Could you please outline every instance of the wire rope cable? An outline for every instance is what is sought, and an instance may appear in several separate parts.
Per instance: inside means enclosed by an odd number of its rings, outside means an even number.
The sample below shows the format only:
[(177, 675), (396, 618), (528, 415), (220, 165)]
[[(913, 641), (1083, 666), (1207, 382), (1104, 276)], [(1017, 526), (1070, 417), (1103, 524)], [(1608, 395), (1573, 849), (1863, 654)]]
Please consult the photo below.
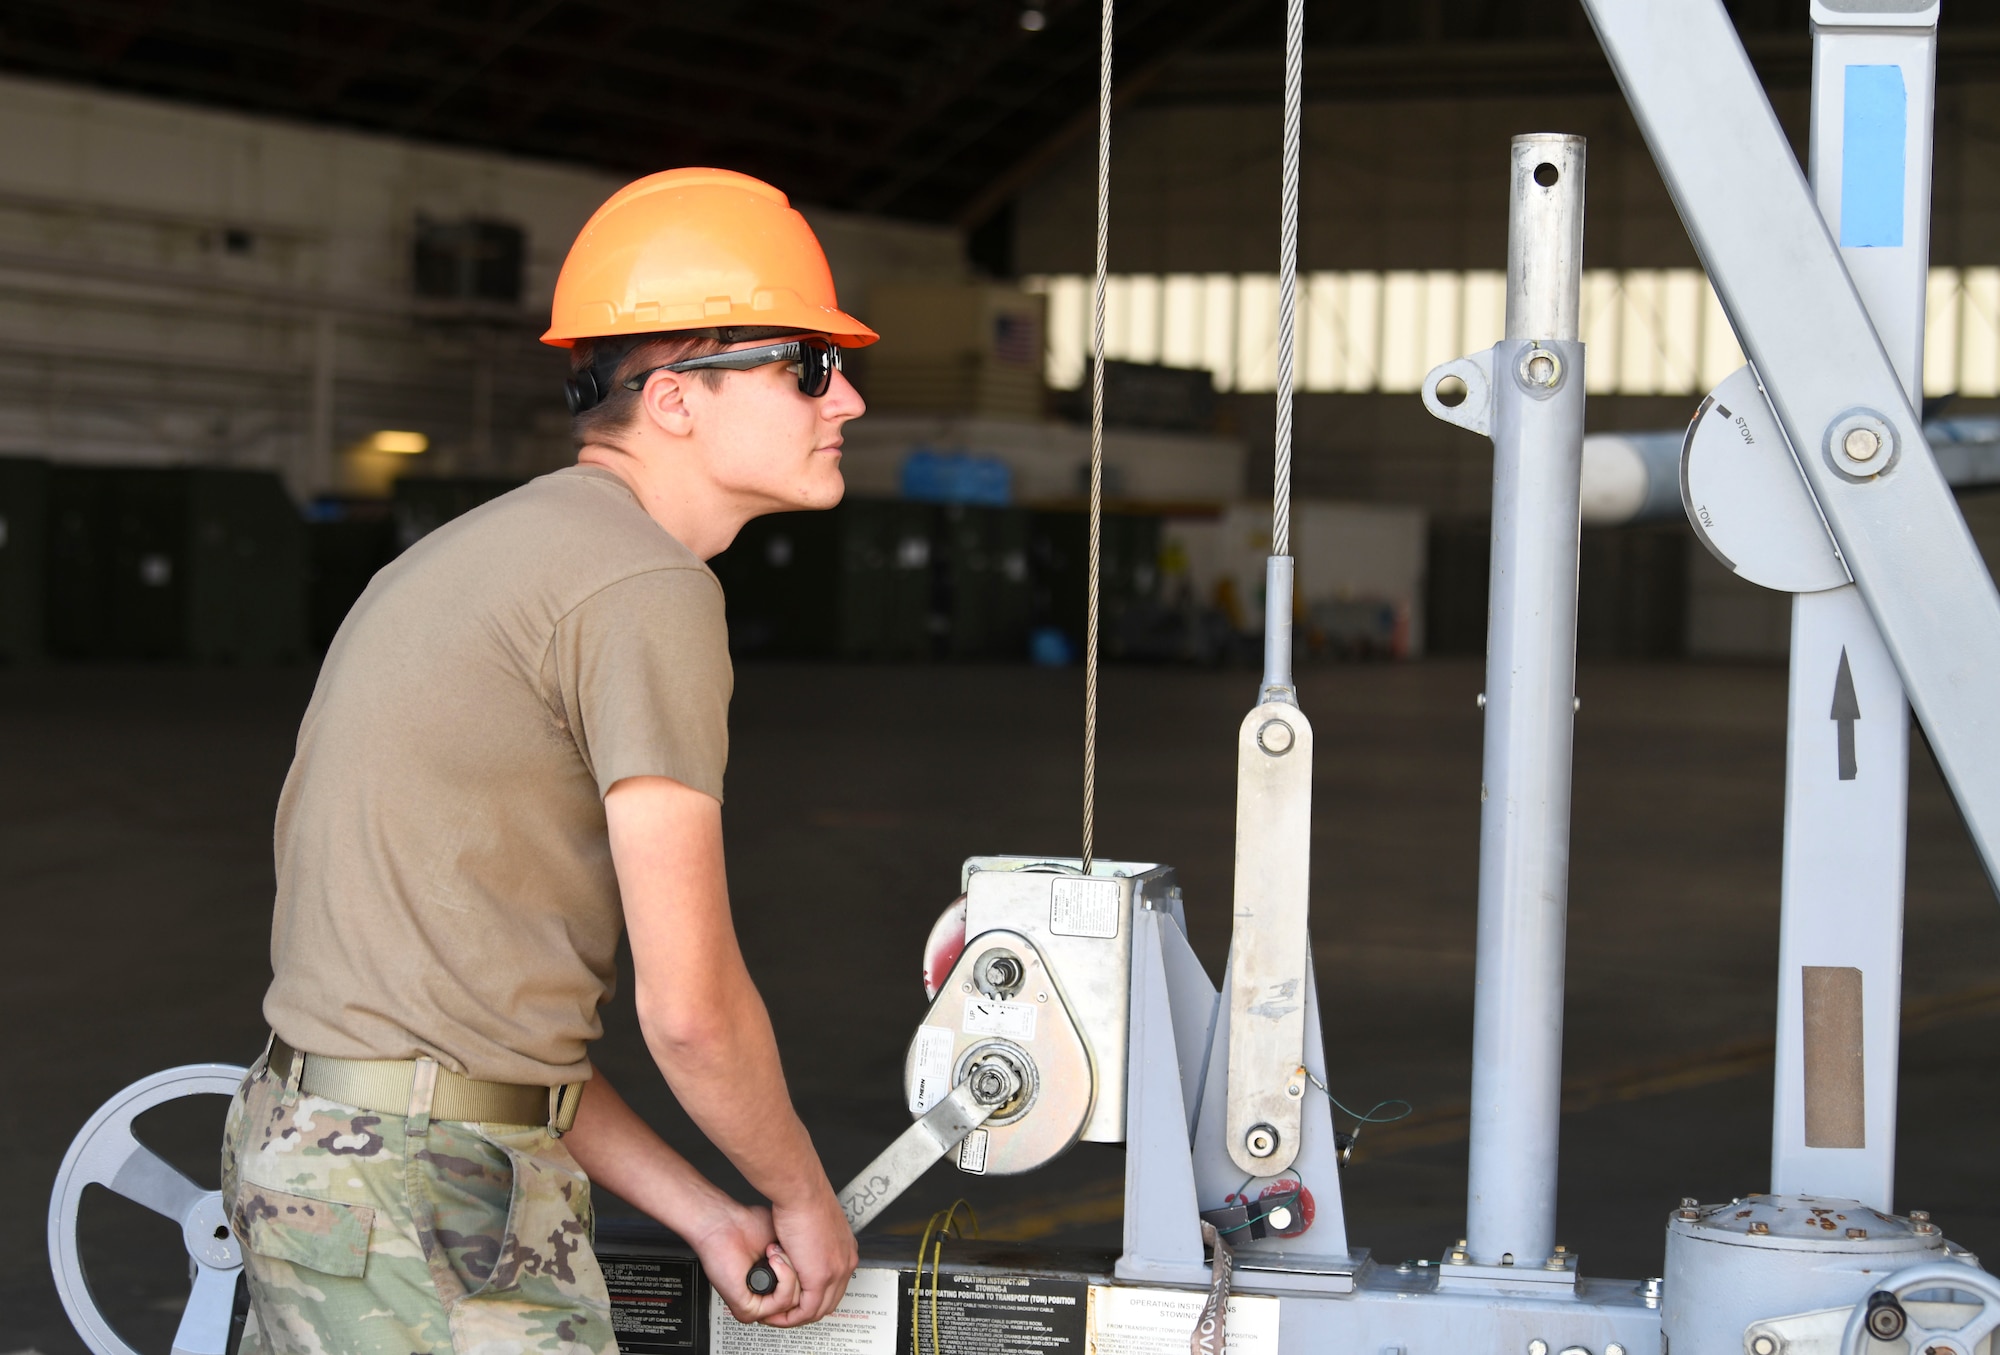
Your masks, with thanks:
[(1290, 556), (1290, 531), (1297, 276), (1303, 65), (1304, 0), (1287, 0), (1285, 48), (1280, 229), (1278, 358), (1274, 463), (1272, 554)]
[(1096, 765), (1104, 412), (1104, 363), (1108, 261), (1114, 0), (1101, 0), (1098, 121), (1097, 200), (1092, 325), (1092, 371), (1088, 565), (1085, 652), (1085, 734), (1081, 868), (1084, 875), (1090, 874), (1094, 843), (1094, 800)]

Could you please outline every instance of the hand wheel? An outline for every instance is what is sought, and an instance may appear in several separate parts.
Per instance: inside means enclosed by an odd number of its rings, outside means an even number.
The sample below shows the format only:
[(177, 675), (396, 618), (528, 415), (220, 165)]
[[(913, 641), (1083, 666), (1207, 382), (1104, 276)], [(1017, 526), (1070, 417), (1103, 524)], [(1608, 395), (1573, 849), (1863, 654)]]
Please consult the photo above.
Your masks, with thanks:
[[(1980, 1343), (2000, 1325), (2000, 1280), (1972, 1265), (1950, 1261), (1933, 1261), (1915, 1265), (1890, 1275), (1854, 1306), (1843, 1336), (1842, 1355), (1866, 1355), (1868, 1341), (1907, 1340), (1909, 1355), (1972, 1355)], [(1932, 1329), (1921, 1325), (1901, 1301), (1910, 1293), (1946, 1289), (1977, 1296), (1981, 1307), (1960, 1327)]]
[(242, 1253), (227, 1220), (219, 1191), (206, 1191), (137, 1140), (131, 1126), (140, 1114), (166, 1102), (193, 1095), (233, 1096), (247, 1071), (239, 1067), (207, 1063), (170, 1069), (141, 1080), (115, 1095), (92, 1116), (72, 1143), (57, 1173), (49, 1210), (47, 1247), (59, 1297), (78, 1334), (95, 1355), (138, 1355), (109, 1324), (95, 1302), (77, 1250), (78, 1209), (85, 1187), (97, 1183), (177, 1223), (193, 1267), (193, 1285), (173, 1342), (174, 1355), (225, 1355)]

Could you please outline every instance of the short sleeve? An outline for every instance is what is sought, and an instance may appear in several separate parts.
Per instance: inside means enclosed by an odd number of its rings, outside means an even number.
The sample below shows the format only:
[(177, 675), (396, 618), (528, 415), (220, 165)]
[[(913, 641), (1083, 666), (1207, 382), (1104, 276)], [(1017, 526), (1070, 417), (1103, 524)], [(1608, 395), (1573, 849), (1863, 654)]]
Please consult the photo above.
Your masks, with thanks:
[(566, 722), (601, 797), (618, 781), (633, 776), (664, 776), (721, 799), (727, 754), (727, 713), (732, 687), (723, 596), (716, 579), (703, 569), (664, 568), (629, 577), (596, 592), (558, 622), (552, 648)]

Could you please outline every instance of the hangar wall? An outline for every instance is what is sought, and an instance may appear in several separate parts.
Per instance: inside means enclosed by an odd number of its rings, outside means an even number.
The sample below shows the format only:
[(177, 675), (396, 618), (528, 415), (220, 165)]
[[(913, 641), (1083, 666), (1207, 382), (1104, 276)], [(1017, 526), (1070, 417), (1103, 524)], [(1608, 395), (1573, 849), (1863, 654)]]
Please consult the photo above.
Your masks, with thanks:
[[(1507, 145), (1516, 132), (1558, 129), (1590, 138), (1586, 267), (1593, 269), (1691, 269), (1698, 262), (1622, 97), (1608, 92), (1537, 97), (1474, 96), (1310, 101), (1305, 109), (1300, 267), (1309, 270), (1496, 269), (1504, 267)], [(1276, 269), (1279, 111), (1275, 102), (1180, 102), (1140, 105), (1120, 113), (1114, 126), (1111, 270), (1139, 274), (1268, 272)], [(1299, 393), (1295, 410), (1295, 480), (1301, 493), (1421, 505), (1438, 514), (1483, 514), (1490, 494), (1490, 459), (1484, 443), (1430, 418), (1412, 395)], [(1948, 79), (1939, 87), (1932, 263), (1970, 267), (2000, 264), (2000, 149), (1989, 129), (2000, 122), (2000, 90)], [(1013, 265), (1023, 275), (1079, 273), (1091, 269), (1095, 148), (1078, 143), (1024, 190), (1015, 208)], [(1588, 416), (1593, 430), (1673, 427), (1685, 422), (1694, 401), (1682, 396), (1592, 396)], [(1259, 485), (1269, 473), (1271, 425), (1268, 394), (1228, 397), (1251, 452), (1247, 475)], [(1772, 91), (1774, 109), (1802, 155), (1808, 111), (1807, 90), (1782, 86)], [(1989, 402), (1961, 401), (1953, 412), (1985, 412)]]
[[(563, 358), (537, 342), (561, 258), (585, 218), (624, 178), (600, 171), (9, 77), (0, 79), (0, 199), (0, 452), (74, 461), (219, 464), (279, 469), (298, 498), (339, 487), (341, 450), (381, 429), (422, 431), (430, 440), (425, 473), (529, 474), (566, 461), (571, 451), (558, 390)], [(812, 211), (846, 299), (862, 308), (872, 279), (957, 277), (963, 268), (961, 236), (951, 229)], [(517, 283), (458, 295), (419, 295), (413, 251), (425, 222), (448, 242), (470, 222), (500, 226), (502, 252), (518, 241)]]

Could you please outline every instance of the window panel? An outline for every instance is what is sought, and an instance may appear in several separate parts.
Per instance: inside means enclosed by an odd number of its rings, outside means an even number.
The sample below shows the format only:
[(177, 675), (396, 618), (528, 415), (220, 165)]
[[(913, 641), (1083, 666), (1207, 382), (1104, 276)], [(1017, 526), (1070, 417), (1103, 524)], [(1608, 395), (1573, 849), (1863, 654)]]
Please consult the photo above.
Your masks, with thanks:
[(1234, 356), (1236, 351), (1235, 323), (1236, 317), (1236, 278), (1228, 274), (1209, 274), (1203, 280), (1204, 297), (1203, 302), (1204, 330), (1200, 365), (1208, 368), (1213, 375), (1216, 388), (1222, 392), (1236, 389)]
[(1923, 393), (1927, 396), (1941, 396), (1959, 391), (1959, 345), (1962, 297), (1958, 270), (1950, 268), (1932, 268), (1928, 275), (1925, 325)]
[(1986, 397), (2000, 394), (2000, 268), (1967, 268), (1963, 273), (1960, 333), (1959, 394), (1972, 397)]
[(1705, 278), (1697, 269), (1680, 269), (1667, 271), (1662, 278), (1660, 339), (1661, 343), (1660, 387), (1663, 394), (1695, 394), (1705, 389), (1699, 383), (1700, 333)]
[(1380, 363), (1377, 389), (1390, 393), (1416, 392), (1429, 367), (1424, 361), (1423, 333), (1424, 279), (1421, 273), (1399, 271), (1385, 274), (1383, 280)]
[(1621, 305), (1618, 274), (1609, 270), (1586, 270), (1583, 276), (1581, 303), (1580, 332), (1586, 347), (1586, 393), (1591, 394), (1610, 394), (1618, 392), (1620, 372)]
[(1237, 297), (1236, 389), (1247, 392), (1275, 391), (1277, 370), (1278, 280), (1275, 274), (1247, 274), (1239, 279)]
[[(1438, 362), (1488, 349), (1504, 335), (1506, 283), (1498, 270), (1312, 272), (1300, 278), (1297, 381), (1303, 391), (1410, 393)], [(1712, 388), (1746, 361), (1715, 292), (1697, 269), (1591, 270), (1583, 275), (1581, 329), (1588, 351), (1586, 385), (1592, 395), (1698, 395)], [(1278, 279), (1272, 274), (1112, 275), (1107, 288), (1107, 352), (1112, 358), (1209, 370), (1219, 391), (1270, 391), (1276, 384)], [(1927, 287), (1924, 393), (2000, 396), (2000, 268), (1953, 269), (1932, 268)], [(1046, 379), (1053, 389), (1075, 389), (1084, 377), (1089, 349), (1091, 278), (1079, 274), (1028, 278), (1026, 289), (1046, 295), (1048, 308)]]
[(1506, 277), (1501, 270), (1467, 272), (1464, 276), (1461, 341), (1461, 356), (1488, 350), (1505, 337)]
[(1195, 275), (1170, 275), (1164, 279), (1162, 290), (1161, 360), (1170, 367), (1197, 368), (1204, 366), (1204, 291), (1202, 279)]
[(1352, 392), (1375, 391), (1380, 385), (1380, 361), (1384, 288), (1382, 274), (1374, 272), (1351, 272), (1345, 276), (1342, 351), (1344, 369), (1339, 389)]
[(1746, 360), (1718, 296), (1704, 276), (1702, 288), (1703, 298), (1700, 325), (1700, 356), (1698, 366), (1698, 383), (1701, 394), (1711, 390), (1743, 365)]

